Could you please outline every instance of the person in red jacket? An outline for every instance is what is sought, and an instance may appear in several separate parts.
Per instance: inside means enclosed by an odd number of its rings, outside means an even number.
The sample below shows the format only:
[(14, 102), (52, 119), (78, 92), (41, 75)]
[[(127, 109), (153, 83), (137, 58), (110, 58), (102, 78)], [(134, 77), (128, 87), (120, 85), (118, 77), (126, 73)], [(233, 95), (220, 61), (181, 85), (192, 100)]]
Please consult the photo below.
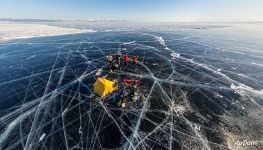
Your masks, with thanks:
[(127, 54), (126, 53), (123, 57), (124, 62), (125, 66), (127, 66), (129, 61), (129, 58)]

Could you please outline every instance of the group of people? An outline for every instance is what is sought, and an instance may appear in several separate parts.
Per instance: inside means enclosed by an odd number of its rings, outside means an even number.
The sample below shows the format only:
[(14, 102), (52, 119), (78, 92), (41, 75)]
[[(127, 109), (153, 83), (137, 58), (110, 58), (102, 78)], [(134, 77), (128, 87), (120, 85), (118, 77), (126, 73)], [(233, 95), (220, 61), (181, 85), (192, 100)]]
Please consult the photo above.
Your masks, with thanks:
[[(129, 60), (129, 57), (127, 53), (126, 54), (122, 56), (121, 54), (116, 54), (114, 57), (110, 52), (107, 56), (107, 58), (109, 65), (109, 70), (111, 70), (120, 69), (122, 65), (122, 61), (126, 67), (128, 66), (130, 58)], [(138, 55), (134, 55), (132, 61), (133, 59), (133, 65), (136, 67), (139, 61), (138, 60)]]

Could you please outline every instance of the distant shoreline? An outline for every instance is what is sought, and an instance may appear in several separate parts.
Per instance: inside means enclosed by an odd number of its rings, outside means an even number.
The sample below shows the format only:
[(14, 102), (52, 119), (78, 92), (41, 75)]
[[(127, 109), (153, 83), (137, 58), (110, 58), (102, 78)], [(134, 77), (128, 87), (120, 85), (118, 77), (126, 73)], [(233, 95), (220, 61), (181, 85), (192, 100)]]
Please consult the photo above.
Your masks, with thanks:
[(81, 29), (71, 28), (59, 27), (43, 24), (39, 24), (23, 23), (19, 22), (19, 23), (3, 21), (0, 21), (0, 42), (6, 42), (11, 40), (24, 39), (39, 37), (54, 36), (65, 35), (72, 34), (87, 33), (96, 32), (95, 30), (91, 29)]

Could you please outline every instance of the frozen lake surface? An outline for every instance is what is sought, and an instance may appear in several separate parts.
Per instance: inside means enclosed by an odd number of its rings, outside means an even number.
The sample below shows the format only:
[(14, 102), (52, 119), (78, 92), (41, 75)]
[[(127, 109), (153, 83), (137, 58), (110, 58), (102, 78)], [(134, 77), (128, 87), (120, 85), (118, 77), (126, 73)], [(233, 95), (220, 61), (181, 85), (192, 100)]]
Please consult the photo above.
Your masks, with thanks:
[[(239, 24), (157, 24), (101, 23), (68, 22), (58, 23), (54, 22), (47, 24), (61, 28), (75, 27), (71, 30), (83, 30), (93, 29), (97, 32), (14, 40), (0, 43), (0, 149), (103, 149), (208, 149), (261, 149), (263, 137), (263, 115), (263, 33), (262, 24), (258, 23), (252, 24), (247, 23)], [(142, 78), (142, 88), (146, 98), (144, 102), (134, 108), (124, 109), (95, 102), (91, 90), (91, 85), (95, 80), (96, 70), (107, 65), (104, 57), (110, 52), (114, 53), (118, 51), (131, 55), (138, 54), (140, 63), (137, 72)], [(239, 145), (243, 140), (254, 141), (253, 145), (249, 144)], [(118, 72), (119, 76), (130, 72)]]

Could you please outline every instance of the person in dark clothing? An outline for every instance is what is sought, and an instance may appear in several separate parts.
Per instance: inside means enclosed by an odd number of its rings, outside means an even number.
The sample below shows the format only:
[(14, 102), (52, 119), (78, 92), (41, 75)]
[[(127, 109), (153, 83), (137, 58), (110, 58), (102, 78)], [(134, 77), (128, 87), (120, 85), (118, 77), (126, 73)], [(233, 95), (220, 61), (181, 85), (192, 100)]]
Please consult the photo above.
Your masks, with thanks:
[(119, 70), (121, 66), (121, 58), (122, 58), (120, 54), (117, 54), (116, 57), (116, 65), (117, 63)]
[(109, 69), (111, 70), (113, 66), (113, 58), (111, 54), (111, 52), (108, 56), (107, 54), (107, 59), (109, 63)]

